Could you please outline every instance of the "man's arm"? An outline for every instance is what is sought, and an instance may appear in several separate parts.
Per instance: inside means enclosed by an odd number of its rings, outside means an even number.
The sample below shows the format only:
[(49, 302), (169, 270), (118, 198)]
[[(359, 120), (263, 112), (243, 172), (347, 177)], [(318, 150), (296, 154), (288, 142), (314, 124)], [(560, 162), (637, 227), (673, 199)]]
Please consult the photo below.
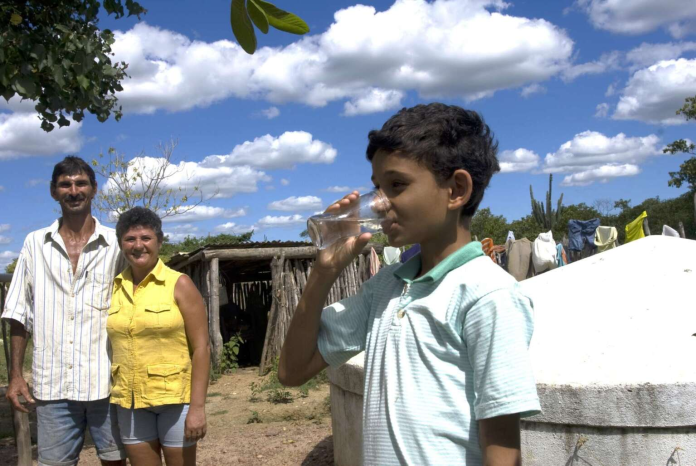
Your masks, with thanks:
[(28, 386), (23, 376), (23, 365), (27, 343), (28, 333), (20, 322), (13, 320), (9, 320), (11, 331), (11, 356), (10, 379), (6, 397), (10, 402), (14, 408), (22, 412), (28, 412), (28, 409), (23, 406), (19, 400), (18, 396), (22, 394), (29, 404), (35, 402), (29, 392)]
[(479, 441), (483, 456), (483, 466), (521, 466), (520, 435), (519, 414), (513, 414), (479, 420)]

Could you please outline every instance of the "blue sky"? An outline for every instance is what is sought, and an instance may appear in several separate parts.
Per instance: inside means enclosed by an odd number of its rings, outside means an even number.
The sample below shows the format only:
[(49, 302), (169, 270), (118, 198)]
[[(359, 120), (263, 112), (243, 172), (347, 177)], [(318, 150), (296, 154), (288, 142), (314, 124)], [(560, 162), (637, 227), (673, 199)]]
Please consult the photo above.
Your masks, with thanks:
[(592, 202), (600, 198), (641, 200), (652, 196), (675, 197), (682, 191), (667, 187), (668, 172), (677, 170), (685, 155), (661, 155), (664, 145), (678, 138), (694, 138), (694, 127), (674, 115), (686, 97), (696, 95), (696, 3), (691, 0), (664, 0), (658, 3), (641, 0), (516, 1), (486, 0), (431, 1), (413, 0), (367, 2), (303, 0), (275, 2), (305, 18), (312, 31), (304, 38), (273, 31), (259, 37), (260, 49), (249, 57), (234, 42), (229, 23), (229, 0), (198, 2), (142, 0), (149, 12), (140, 20), (103, 18), (100, 25), (117, 31), (116, 59), (128, 61), (130, 76), (119, 98), (125, 110), (123, 120), (100, 123), (93, 117), (50, 134), (43, 133), (30, 103), (0, 101), (0, 267), (17, 254), (27, 233), (51, 223), (58, 214), (47, 187), (53, 165), (69, 153), (89, 160), (112, 146), (130, 158), (148, 155), (141, 163), (155, 163), (157, 144), (175, 138), (179, 143), (173, 156), (183, 173), (173, 178), (176, 187), (199, 185), (214, 198), (178, 222), (166, 222), (165, 231), (173, 238), (255, 228), (255, 239), (297, 239), (308, 217), (345, 193), (340, 188), (369, 188), (371, 169), (364, 156), (367, 131), (381, 126), (400, 107), (441, 100), (481, 112), (499, 139), (503, 172), (494, 176), (482, 205), (512, 220), (530, 213), (529, 184), (540, 198), (546, 190), (549, 173), (554, 173), (554, 197), (563, 192), (565, 203)]

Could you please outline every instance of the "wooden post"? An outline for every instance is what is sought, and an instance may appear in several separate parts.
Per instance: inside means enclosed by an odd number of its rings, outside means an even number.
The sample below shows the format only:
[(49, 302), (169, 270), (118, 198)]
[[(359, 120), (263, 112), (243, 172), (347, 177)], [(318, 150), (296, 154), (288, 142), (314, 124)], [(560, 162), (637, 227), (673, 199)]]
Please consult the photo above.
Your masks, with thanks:
[(271, 292), (271, 308), (268, 320), (267, 327), (261, 360), (259, 367), (259, 375), (264, 376), (272, 364), (274, 356), (273, 343), (276, 330), (276, 325), (281, 308), (283, 282), (282, 278), (283, 272), (283, 264), (285, 260), (285, 256), (282, 252), (280, 257), (274, 257), (271, 262), (272, 285)]
[[(13, 417), (13, 424), (15, 435), (15, 440), (18, 457), (18, 466), (30, 466), (33, 464), (29, 418), (28, 414), (15, 410), (10, 403), (11, 410)], [(7, 323), (3, 320), (1, 321), (4, 352), (8, 374), (8, 380), (10, 379), (11, 359), (10, 350), (8, 346), (7, 329)], [(0, 281), (0, 313), (4, 311), (4, 307), (6, 295), (5, 283)]]
[(678, 225), (679, 226), (679, 230), (681, 238), (686, 238), (685, 232), (685, 228), (683, 222), (680, 221)]
[(644, 232), (646, 236), (650, 236), (651, 235), (648, 220), (647, 216), (643, 221), (643, 226)]
[(212, 354), (212, 361), (213, 369), (217, 372), (221, 371), (222, 353), (222, 338), (220, 330), (219, 297), (219, 258), (213, 258), (210, 262), (209, 282), (210, 298), (210, 333), (209, 331)]

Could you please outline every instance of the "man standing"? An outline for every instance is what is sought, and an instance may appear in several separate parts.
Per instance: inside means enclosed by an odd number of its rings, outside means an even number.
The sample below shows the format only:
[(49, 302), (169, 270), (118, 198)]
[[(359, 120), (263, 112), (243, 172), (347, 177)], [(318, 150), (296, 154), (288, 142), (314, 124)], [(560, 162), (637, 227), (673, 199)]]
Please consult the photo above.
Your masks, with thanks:
[[(36, 405), (38, 424), (38, 465), (69, 466), (77, 464), (84, 440), (86, 426), (90, 431), (103, 466), (125, 465), (125, 451), (121, 443), (115, 413), (109, 404), (110, 370), (106, 325), (114, 277), (126, 267), (113, 229), (102, 226), (91, 214), (91, 203), (98, 190), (94, 172), (86, 162), (78, 157), (68, 156), (54, 167), (50, 188), (52, 198), (59, 203), (63, 215), (49, 227), (30, 233), (25, 240), (8, 293), (3, 319), (7, 319), (11, 327), (11, 377), (6, 397), (16, 409), (27, 413), (27, 408), (20, 403), (18, 396), (22, 395), (30, 405)], [(33, 339), (33, 398), (22, 373), (22, 367), (29, 333)]]

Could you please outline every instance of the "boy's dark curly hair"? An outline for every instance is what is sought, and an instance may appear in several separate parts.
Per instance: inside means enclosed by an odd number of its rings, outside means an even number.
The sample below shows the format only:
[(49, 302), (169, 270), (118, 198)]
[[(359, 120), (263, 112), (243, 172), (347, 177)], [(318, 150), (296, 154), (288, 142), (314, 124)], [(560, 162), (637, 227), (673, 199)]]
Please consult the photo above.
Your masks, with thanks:
[(456, 106), (439, 103), (432, 103), (402, 109), (388, 120), (380, 130), (369, 131), (369, 142), (366, 153), (367, 159), (371, 161), (378, 149), (390, 153), (397, 152), (402, 156), (412, 158), (429, 169), (440, 183), (444, 183), (458, 169), (464, 169), (470, 174), (473, 183), (472, 196), (462, 210), (462, 217), (472, 217), (476, 211), (493, 174), (500, 170), (497, 155), (498, 144), (488, 126), (478, 113)]

